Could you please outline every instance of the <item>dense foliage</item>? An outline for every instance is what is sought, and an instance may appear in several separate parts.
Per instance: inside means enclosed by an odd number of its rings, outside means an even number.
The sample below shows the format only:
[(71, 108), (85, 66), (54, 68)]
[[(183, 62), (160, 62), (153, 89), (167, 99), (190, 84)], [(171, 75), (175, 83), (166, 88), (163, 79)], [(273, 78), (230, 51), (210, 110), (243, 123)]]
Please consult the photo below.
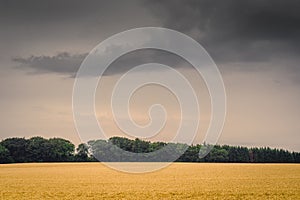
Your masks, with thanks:
[(0, 163), (13, 163), (36, 162), (59, 162), (82, 161), (88, 161), (88, 156), (82, 155), (82, 148), (81, 150), (83, 144), (78, 147), (78, 151), (75, 155), (75, 146), (70, 141), (60, 138), (55, 138), (47, 139), (40, 137), (33, 137), (29, 139), (21, 138), (9, 138), (4, 140), (0, 142)]
[[(174, 149), (186, 149), (185, 153), (176, 160), (179, 162), (224, 162), (255, 163), (300, 163), (300, 152), (291, 152), (280, 149), (272, 149), (268, 147), (260, 148), (250, 148), (244, 147), (223, 145), (223, 146), (218, 145), (212, 146), (205, 144), (201, 144), (188, 146), (183, 144), (176, 144), (160, 142), (151, 142), (138, 139), (132, 140), (120, 137), (113, 137), (108, 140), (97, 140), (89, 141), (88, 144), (79, 144), (75, 152), (75, 145), (69, 141), (61, 138), (55, 138), (47, 139), (40, 137), (33, 137), (29, 139), (21, 138), (10, 138), (0, 141), (0, 163), (13, 163), (36, 162), (78, 162), (97, 161), (93, 156), (94, 155), (98, 158), (104, 156), (106, 160), (101, 161), (115, 161), (116, 156), (119, 159), (116, 161), (129, 161), (127, 160), (122, 160), (122, 156), (115, 149), (122, 149), (128, 152), (141, 153), (159, 152), (158, 150), (167, 145), (174, 147)], [(199, 152), (206, 148), (212, 148), (209, 154), (202, 158), (199, 157)], [(109, 144), (113, 144), (115, 148), (109, 155), (103, 155), (109, 151), (102, 151), (106, 148), (111, 148)], [(128, 160), (132, 162), (136, 160)], [(169, 152), (171, 155), (172, 151)]]

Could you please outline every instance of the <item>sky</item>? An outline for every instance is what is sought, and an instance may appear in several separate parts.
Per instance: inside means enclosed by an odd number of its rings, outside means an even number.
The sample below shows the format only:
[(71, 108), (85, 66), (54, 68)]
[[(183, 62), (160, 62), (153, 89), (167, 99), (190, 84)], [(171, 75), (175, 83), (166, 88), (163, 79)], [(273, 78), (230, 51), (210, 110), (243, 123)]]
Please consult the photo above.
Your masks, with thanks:
[[(164, 27), (179, 31), (191, 37), (202, 45), (214, 60), (222, 75), (227, 95), (227, 113), (224, 128), (218, 141), (219, 144), (254, 146), (268, 146), (296, 151), (300, 151), (300, 64), (300, 2), (291, 0), (231, 0), (227, 1), (205, 0), (175, 0), (169, 1), (145, 0), (111, 1), (47, 0), (43, 1), (31, 0), (26, 1), (0, 0), (0, 123), (0, 138), (15, 137), (30, 137), (40, 135), (46, 137), (61, 137), (69, 139), (77, 145), (81, 141), (74, 124), (72, 106), (72, 94), (75, 75), (82, 61), (95, 46), (110, 36), (129, 29), (141, 27)], [(156, 62), (168, 64), (186, 76), (195, 90), (200, 102), (201, 111), (199, 133), (193, 142), (201, 144), (210, 119), (210, 100), (205, 84), (187, 62), (170, 53), (154, 50), (142, 50), (127, 54), (116, 60), (105, 73), (101, 85), (97, 88), (96, 101), (97, 118), (109, 136), (126, 136), (113, 121), (109, 98), (114, 85), (123, 74), (134, 66), (149, 62)], [(173, 137), (179, 125), (180, 113), (176, 99), (169, 91), (157, 86), (145, 86), (135, 93), (130, 104), (130, 111), (137, 124), (144, 125), (149, 122), (148, 108), (157, 102), (163, 104), (168, 114), (166, 125), (158, 135), (148, 139), (168, 141)], [(156, 71), (149, 68), (149, 73), (163, 74), (166, 72)], [(133, 74), (132, 79), (140, 78), (141, 74)]]

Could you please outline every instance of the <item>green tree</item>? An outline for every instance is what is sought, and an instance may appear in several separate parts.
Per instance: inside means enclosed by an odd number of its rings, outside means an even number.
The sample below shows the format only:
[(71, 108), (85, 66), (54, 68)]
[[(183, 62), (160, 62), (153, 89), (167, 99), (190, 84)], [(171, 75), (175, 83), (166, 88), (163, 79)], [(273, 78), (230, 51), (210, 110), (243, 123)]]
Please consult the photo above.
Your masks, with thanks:
[(228, 152), (226, 149), (222, 149), (221, 147), (217, 146), (214, 147), (216, 148), (213, 148), (209, 154), (209, 162), (228, 162), (229, 159)]
[(28, 146), (28, 140), (27, 140), (24, 138), (9, 138), (2, 141), (1, 144), (3, 146), (10, 152), (10, 154), (14, 161), (15, 162), (19, 163), (28, 162), (29, 160), (28, 155), (29, 157)]
[(115, 145), (120, 148), (126, 151), (132, 152), (133, 147), (134, 143), (134, 141), (124, 137), (112, 137), (107, 141), (110, 142), (114, 145)]
[(31, 162), (41, 162), (50, 161), (49, 158), (49, 153), (51, 150), (52, 152), (51, 147), (49, 140), (45, 139), (41, 137), (37, 136), (38, 137), (33, 137), (28, 140), (28, 144), (27, 148), (28, 154), (28, 161)]
[(137, 138), (136, 138), (133, 143), (132, 151), (136, 153), (145, 153), (150, 152), (150, 142), (141, 140)]
[(76, 150), (77, 154), (76, 152), (75, 159), (77, 161), (83, 162), (85, 161), (89, 161), (89, 148), (87, 144), (81, 143), (83, 144), (79, 144)]
[(73, 161), (73, 158), (75, 150), (75, 146), (70, 141), (60, 138), (50, 138), (49, 141), (51, 149), (49, 149), (49, 153), (48, 157), (49, 161), (59, 162), (63, 161), (67, 162), (68, 161)]
[(13, 160), (11, 156), (10, 155), (10, 154), (9, 150), (0, 144), (0, 164), (6, 163), (10, 163), (14, 161)]

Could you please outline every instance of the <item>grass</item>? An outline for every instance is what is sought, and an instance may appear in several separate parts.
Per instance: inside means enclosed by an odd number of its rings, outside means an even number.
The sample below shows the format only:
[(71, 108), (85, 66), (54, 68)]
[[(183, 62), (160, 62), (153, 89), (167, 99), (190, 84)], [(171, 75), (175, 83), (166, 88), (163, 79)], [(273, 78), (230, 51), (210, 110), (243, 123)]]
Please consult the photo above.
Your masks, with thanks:
[(144, 174), (128, 174), (112, 170), (99, 163), (42, 163), (40, 164), (20, 164), (0, 165), (0, 199), (91, 199), (300, 199), (300, 165), (294, 164), (225, 164), (195, 163), (175, 163), (164, 169), (155, 172)]

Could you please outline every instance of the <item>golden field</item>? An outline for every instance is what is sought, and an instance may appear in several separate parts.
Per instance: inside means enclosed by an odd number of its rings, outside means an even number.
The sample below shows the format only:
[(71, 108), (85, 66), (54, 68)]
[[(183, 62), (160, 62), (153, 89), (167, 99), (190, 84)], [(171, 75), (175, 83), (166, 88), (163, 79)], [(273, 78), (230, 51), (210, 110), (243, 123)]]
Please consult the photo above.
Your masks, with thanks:
[(18, 164), (0, 165), (0, 199), (100, 199), (300, 199), (300, 165), (294, 164), (221, 164), (199, 163), (175, 163), (159, 171), (143, 174), (130, 174), (116, 171), (106, 167), (100, 163), (42, 163), (40, 164)]

